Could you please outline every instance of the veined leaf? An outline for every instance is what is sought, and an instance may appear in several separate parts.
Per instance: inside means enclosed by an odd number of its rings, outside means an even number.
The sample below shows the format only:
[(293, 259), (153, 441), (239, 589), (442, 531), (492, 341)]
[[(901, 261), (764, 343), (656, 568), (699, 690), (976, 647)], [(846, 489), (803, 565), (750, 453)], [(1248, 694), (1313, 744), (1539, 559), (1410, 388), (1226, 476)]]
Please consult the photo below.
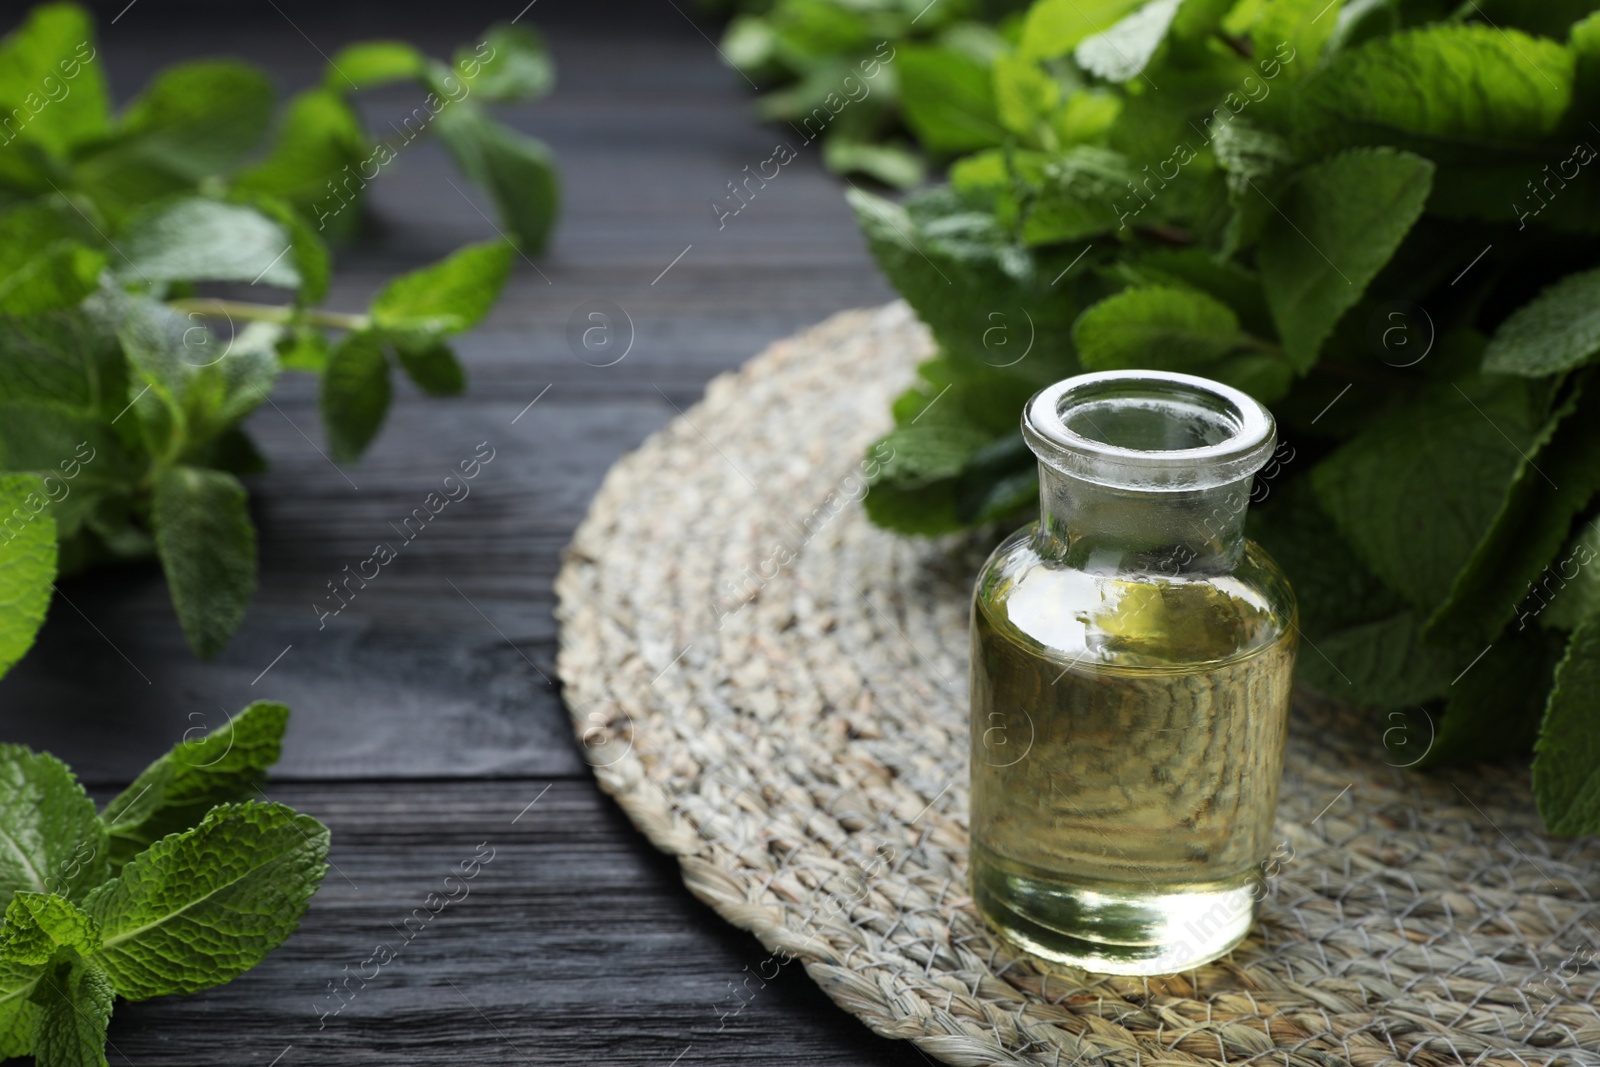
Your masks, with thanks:
[(1600, 268), (1568, 275), (1512, 314), (1496, 331), (1484, 355), (1484, 369), (1489, 372), (1537, 377), (1569, 370), (1591, 359), (1600, 349)]
[(276, 804), (243, 803), (217, 806), (193, 829), (160, 839), (122, 868), (121, 874), (91, 893), (84, 908), (99, 923), (104, 945), (90, 960), (109, 974), (118, 994), (132, 1000), (196, 991), (227, 982), (252, 967), (292, 933), (325, 872), (329, 831), (316, 820)]
[(1594, 695), (1600, 688), (1600, 616), (1590, 615), (1575, 629), (1555, 678), (1533, 764), (1533, 784), (1539, 810), (1549, 831), (1557, 835), (1591, 833), (1600, 828), (1600, 719), (1594, 715)]
[(439, 262), (394, 279), (374, 300), (370, 310), (374, 323), (385, 330), (454, 334), (474, 326), (492, 307), (508, 275), (515, 252), (506, 241), (491, 241), (467, 246)]
[(49, 754), (37, 754), (19, 745), (0, 745), (0, 896), (9, 900), (14, 891), (51, 894), (77, 899), (105, 879), (107, 840), (90, 799), (66, 765)]
[(196, 197), (167, 204), (132, 222), (122, 247), (127, 259), (118, 272), (126, 279), (150, 282), (210, 280), (258, 283), (296, 289), (301, 281), (291, 252), (291, 238), (277, 222), (249, 207)]
[(329, 355), (321, 382), (320, 405), (331, 453), (338, 461), (352, 461), (358, 458), (378, 432), (386, 415), (391, 396), (389, 367), (381, 335), (371, 330), (349, 333)]
[(190, 647), (203, 659), (218, 653), (237, 628), (256, 586), (256, 535), (247, 511), (245, 490), (233, 476), (217, 471), (181, 466), (164, 467), (156, 476), (152, 511), (156, 543), (178, 618)]

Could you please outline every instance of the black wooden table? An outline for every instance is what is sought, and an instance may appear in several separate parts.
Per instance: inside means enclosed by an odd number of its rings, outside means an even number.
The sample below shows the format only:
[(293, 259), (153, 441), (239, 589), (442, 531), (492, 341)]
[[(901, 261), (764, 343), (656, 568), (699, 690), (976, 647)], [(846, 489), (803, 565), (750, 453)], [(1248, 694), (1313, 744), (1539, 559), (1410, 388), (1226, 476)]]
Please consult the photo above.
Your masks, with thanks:
[[(555, 241), (534, 267), (522, 262), (492, 317), (459, 345), (471, 379), (465, 398), (428, 400), (402, 386), (384, 431), (363, 462), (340, 470), (322, 456), (313, 381), (290, 375), (248, 424), (273, 467), (251, 485), (261, 537), (261, 586), (242, 629), (220, 657), (202, 664), (186, 649), (155, 567), (96, 573), (66, 582), (36, 648), (0, 686), (0, 738), (50, 750), (69, 762), (98, 794), (112, 792), (195, 725), (214, 725), (255, 698), (282, 699), (294, 709), (283, 758), (266, 791), (331, 827), (334, 865), (298, 933), (256, 970), (207, 994), (118, 1006), (110, 1031), (112, 1065), (253, 1063), (297, 1067), (331, 1063), (768, 1064), (924, 1063), (915, 1048), (878, 1038), (826, 999), (793, 963), (763, 989), (744, 981), (768, 954), (689, 895), (670, 860), (654, 852), (591, 780), (571, 737), (556, 677), (552, 582), (564, 547), (610, 463), (699, 397), (705, 383), (777, 339), (843, 308), (883, 302), (892, 295), (870, 262), (836, 182), (808, 149), (720, 231), (710, 204), (745, 167), (768, 158), (779, 135), (754, 121), (749, 91), (688, 16), (690, 0), (542, 0), (523, 17), (547, 31), (560, 69), (555, 95), (502, 116), (548, 141), (558, 154), (566, 198)], [(225, 52), (263, 63), (285, 92), (320, 79), (324, 55), (355, 39), (402, 37), (440, 56), (527, 1), (437, 0), (426, 7), (275, 0), (192, 3), (117, 0), (101, 5), (101, 49), (119, 98), (129, 97), (160, 64)], [(359, 310), (385, 278), (495, 233), (436, 144), (418, 143), (371, 185), (367, 232), (340, 252), (328, 307)], [(451, 506), (342, 612), (320, 626), (314, 603), (484, 440), (495, 453), (466, 500)], [(566, 342), (568, 317), (589, 300), (609, 299), (629, 315), (636, 336), (627, 358), (606, 368), (580, 362)], [(460, 861), (493, 852), (468, 894), (411, 937), (404, 922)], [(411, 111), (416, 91), (391, 88), (361, 98), (373, 123)], [(398, 953), (374, 978), (368, 962), (380, 942)]]

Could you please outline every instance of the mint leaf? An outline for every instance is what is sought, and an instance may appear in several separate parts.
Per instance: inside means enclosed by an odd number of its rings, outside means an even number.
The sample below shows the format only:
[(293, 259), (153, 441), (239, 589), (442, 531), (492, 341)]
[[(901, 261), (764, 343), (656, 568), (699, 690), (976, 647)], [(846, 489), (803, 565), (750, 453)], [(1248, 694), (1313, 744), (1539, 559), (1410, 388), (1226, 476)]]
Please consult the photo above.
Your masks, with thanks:
[(1370, 569), (1417, 608), (1431, 612), (1448, 597), (1456, 578), (1491, 526), (1525, 453), (1543, 422), (1543, 413), (1519, 379), (1481, 379), (1436, 387), (1419, 400), (1395, 410), (1346, 443), (1316, 467), (1311, 475), (1321, 504)]
[[(0, 42), (0, 114), (11, 116), (18, 111), (33, 118), (19, 129), (20, 138), (37, 143), (56, 156), (66, 156), (72, 148), (107, 134), (109, 127), (109, 107), (102, 63), (94, 46), (93, 24), (87, 12), (73, 3), (51, 3), (33, 7), (23, 25)], [(50, 95), (67, 90), (57, 99)]]
[(1414, 150), (1438, 161), (1470, 162), (1553, 134), (1572, 99), (1574, 55), (1556, 42), (1481, 24), (1439, 24), (1374, 39), (1334, 57), (1303, 90), (1297, 137), (1308, 150), (1321, 153), (1353, 145), (1383, 144)]
[(1084, 69), (1111, 82), (1126, 82), (1142, 74), (1166, 36), (1182, 0), (1151, 0), (1109, 28), (1080, 42), (1074, 52), (1074, 59)]
[(374, 324), (386, 330), (454, 334), (474, 326), (493, 305), (508, 276), (515, 249), (506, 241), (492, 241), (466, 246), (444, 260), (394, 279), (375, 297), (370, 310)]
[(1574, 630), (1586, 615), (1600, 612), (1600, 567), (1591, 566), (1600, 556), (1600, 520), (1592, 520), (1582, 526), (1559, 554), (1537, 577), (1518, 606), (1523, 615), (1517, 619), (1520, 627), (1526, 615), (1531, 614), (1545, 627)]
[(49, 609), (57, 564), (56, 530), (44, 484), (34, 476), (18, 474), (0, 474), (0, 675), (4, 675), (29, 649)]
[(256, 701), (220, 728), (184, 740), (155, 762), (105, 807), (100, 816), (109, 833), (112, 867), (119, 867), (155, 840), (197, 825), (214, 804), (249, 799), (277, 760), (289, 712), (284, 704)]
[(1455, 580), (1448, 598), (1428, 621), (1429, 632), (1469, 635), (1489, 641), (1512, 616), (1534, 610), (1543, 600), (1528, 598), (1534, 583), (1563, 546), (1574, 518), (1600, 488), (1600, 436), (1594, 432), (1600, 421), (1600, 382), (1591, 371), (1580, 378), (1564, 406), (1548, 420), (1517, 466), (1492, 523)]
[(960, 477), (967, 464), (994, 439), (992, 435), (970, 426), (937, 424), (925, 426), (909, 426), (893, 431), (869, 450), (869, 457), (875, 453), (892, 457), (882, 465), (863, 503), (873, 523), (904, 533), (934, 535), (953, 531), (965, 524), (959, 507)]
[(1023, 57), (1031, 59), (1046, 59), (1066, 54), (1086, 38), (1109, 29), (1124, 17), (1141, 6), (1141, 0), (1039, 0), (1029, 8), (1022, 32), (1019, 51)]
[(347, 462), (357, 459), (376, 435), (385, 417), (391, 398), (389, 367), (382, 338), (378, 333), (368, 330), (347, 334), (328, 357), (321, 384), (320, 406), (331, 453), (336, 460)]
[(162, 69), (122, 115), (120, 136), (108, 151), (171, 170), (192, 182), (225, 172), (249, 154), (263, 138), (273, 111), (273, 89), (270, 80), (257, 68), (235, 60), (206, 59), (176, 64)]
[[(1553, 672), (1562, 652), (1561, 642), (1548, 634), (1535, 631), (1499, 639), (1449, 687), (1449, 699), (1433, 742), (1415, 766), (1428, 767), (1495, 759), (1526, 753), (1534, 744), (1551, 687)], [(1415, 730), (1403, 730), (1407, 745), (1390, 747), (1397, 761), (1410, 763), (1423, 753), (1413, 743)]]
[(85, 901), (85, 910), (99, 922), (104, 945), (91, 959), (108, 973), (118, 994), (134, 1001), (172, 993), (190, 993), (229, 981), (257, 964), (293, 931), (326, 870), (329, 831), (316, 820), (276, 804), (244, 803), (216, 806), (196, 828), (162, 838), (123, 867), (120, 876), (102, 885)]
[(1367, 286), (1392, 256), (1421, 213), (1431, 187), (1433, 165), (1410, 153), (1376, 150), (1352, 150), (1304, 170), (1262, 232), (1258, 260), (1266, 296), (1289, 359), (1302, 373), (1312, 365), (1340, 317), (1360, 300)]
[(96, 289), (99, 276), (107, 263), (103, 253), (63, 240), (26, 262), (14, 272), (0, 279), (0, 315), (29, 316), (74, 307)]
[(426, 393), (436, 396), (460, 395), (465, 385), (465, 375), (452, 349), (443, 341), (433, 336), (400, 334), (390, 338), (400, 363), (413, 382)]
[(549, 150), (544, 143), (489, 118), (469, 102), (462, 102), (440, 113), (434, 127), (462, 170), (476, 183), (488, 190), (494, 199), (502, 221), (510, 230), (521, 248), (533, 253), (545, 246), (559, 203), (559, 182)]
[(427, 58), (407, 42), (396, 40), (372, 40), (351, 44), (335, 53), (324, 76), (324, 88), (340, 94), (351, 88), (368, 89), (421, 76), (427, 68)]
[(1591, 270), (1567, 275), (1509, 316), (1494, 334), (1484, 355), (1483, 367), (1486, 371), (1535, 377), (1562, 372), (1578, 366), (1600, 352), (1600, 270)]
[(289, 235), (293, 264), (300, 277), (298, 301), (301, 305), (314, 305), (325, 297), (331, 276), (331, 262), (328, 248), (318, 233), (305, 222), (301, 215), (284, 202), (268, 196), (258, 196), (251, 199), (251, 205), (279, 224)]
[(35, 1063), (40, 1067), (106, 1067), (106, 1034), (115, 995), (111, 981), (103, 970), (72, 960), (64, 960), (51, 966), (41, 975), (31, 997), (40, 1009), (34, 1046)]
[(921, 184), (926, 179), (927, 167), (923, 159), (914, 152), (899, 144), (876, 144), (847, 135), (844, 131), (835, 131), (824, 139), (822, 146), (824, 167), (836, 174), (863, 174), (889, 187), (909, 190)]
[(337, 231), (355, 225), (355, 211), (346, 209), (347, 188), (337, 197), (326, 186), (348, 167), (355, 169), (370, 154), (369, 140), (357, 116), (340, 93), (317, 87), (293, 97), (280, 120), (277, 140), (266, 159), (238, 176), (235, 187), (241, 191), (262, 193), (280, 198), (304, 211), (320, 234), (331, 222)]
[(461, 76), (480, 99), (493, 102), (529, 100), (546, 95), (554, 86), (555, 70), (542, 36), (530, 27), (498, 22), (487, 30), (480, 45), (471, 51), (463, 47), (456, 52), (455, 73)]
[(249, 207), (196, 197), (166, 204), (132, 222), (121, 246), (127, 261), (117, 272), (125, 279), (150, 282), (207, 280), (258, 283), (296, 289), (301, 280), (290, 252), (291, 238), (278, 223)]
[(1085, 370), (1102, 370), (1147, 367), (1195, 372), (1237, 348), (1246, 340), (1240, 331), (1238, 318), (1227, 305), (1199, 291), (1159, 286), (1149, 286), (1126, 289), (1088, 308), (1074, 325), (1073, 340)]
[(989, 65), (955, 48), (905, 44), (897, 50), (896, 65), (899, 77), (899, 90), (906, 121), (924, 146), (933, 152), (952, 153), (968, 151), (1000, 143), (1006, 138), (997, 118)]
[(1090, 146), (1077, 146), (1062, 153), (1039, 167), (1039, 185), (1026, 209), (1023, 237), (1028, 244), (1035, 245), (1077, 240), (1120, 229), (1124, 220), (1119, 218), (1118, 206), (1127, 196), (1127, 185), (1139, 175), (1126, 156), (1108, 149)]
[(1594, 714), (1594, 693), (1600, 689), (1600, 616), (1590, 615), (1573, 631), (1565, 656), (1558, 667), (1538, 742), (1533, 767), (1533, 787), (1541, 815), (1550, 833), (1564, 835), (1590, 833), (1600, 829), (1600, 721)]
[(88, 955), (100, 946), (98, 926), (87, 913), (61, 895), (18, 890), (12, 897), (4, 913), (4, 934), (0, 941), (0, 957), (9, 962), (32, 966), (42, 966), (56, 959), (63, 948), (69, 948), (82, 955)]
[(156, 474), (152, 513), (156, 545), (181, 627), (190, 646), (202, 658), (210, 658), (221, 649), (239, 625), (256, 584), (256, 536), (247, 511), (245, 490), (234, 477), (223, 472), (180, 466), (163, 468)]
[(39, 1009), (30, 999), (38, 980), (40, 967), (14, 962), (6, 958), (4, 951), (0, 947), (0, 1057), (13, 1058), (32, 1054)]
[(1452, 681), (1473, 655), (1425, 643), (1420, 639), (1421, 622), (1409, 611), (1382, 620), (1361, 624), (1311, 641), (1298, 653), (1296, 679), (1336, 698), (1384, 710), (1405, 708), (1436, 699), (1448, 693)]
[(49, 754), (36, 754), (19, 745), (0, 745), (0, 899), (8, 899), (16, 891), (55, 894), (76, 900), (104, 879), (107, 871), (105, 831), (94, 812), (94, 805), (66, 765)]
[(0, 402), (29, 402), (58, 404), (98, 416), (109, 423), (127, 403), (127, 364), (114, 338), (78, 310), (15, 318), (0, 318)]

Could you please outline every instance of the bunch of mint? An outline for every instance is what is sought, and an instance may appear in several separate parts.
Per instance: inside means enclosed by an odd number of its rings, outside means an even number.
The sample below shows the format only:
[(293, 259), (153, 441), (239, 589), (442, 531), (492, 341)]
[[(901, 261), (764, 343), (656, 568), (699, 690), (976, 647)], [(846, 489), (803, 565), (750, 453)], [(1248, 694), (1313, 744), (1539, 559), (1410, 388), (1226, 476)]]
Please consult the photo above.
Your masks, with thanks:
[(1301, 599), (1302, 682), (1386, 713), (1394, 764), (1426, 766), (1535, 750), (1533, 785), (1546, 826), (1560, 834), (1600, 830), (1600, 368), (1600, 163), (1600, 1), (1410, 0), (1038, 0), (964, 123), (1003, 129), (1002, 142), (956, 161), (946, 184), (898, 204), (856, 192), (850, 197), (880, 265), (933, 331), (941, 351), (894, 406), (893, 454), (865, 501), (873, 520), (899, 531), (934, 534), (1014, 516), (1035, 500), (1034, 462), (1016, 429), (1024, 400), (1041, 385), (1086, 370), (1160, 367), (1234, 383), (1272, 406), (1289, 449), (1256, 489), (1250, 530), (1286, 568)]
[(858, 173), (895, 188), (910, 188), (925, 180), (928, 154), (939, 158), (999, 143), (1006, 133), (993, 119), (989, 71), (996, 56), (1004, 53), (1021, 22), (1001, 17), (1021, 5), (1013, 0), (754, 0), (729, 22), (720, 46), (725, 60), (747, 78), (770, 87), (757, 101), (762, 118), (786, 124), (779, 132), (794, 152), (814, 141), (821, 145), (824, 165), (838, 174)]
[(316, 820), (276, 803), (254, 801), (266, 771), (277, 759), (289, 709), (280, 704), (258, 702), (200, 740), (181, 742), (99, 812), (71, 771), (59, 759), (14, 745), (0, 745), (0, 822), (6, 847), (0, 850), (0, 900), (6, 901), (0, 932), (0, 1059), (32, 1055), (38, 1067), (105, 1067), (106, 1030), (115, 996), (136, 1000), (171, 994), (187, 994), (225, 983), (255, 966), (293, 932), (327, 869), (328, 830)]
[[(333, 459), (355, 460), (377, 433), (388, 409), (395, 366), (431, 395), (459, 394), (465, 379), (449, 340), (486, 315), (507, 279), (516, 249), (509, 239), (466, 247), (437, 264), (392, 280), (361, 314), (322, 309), (331, 270), (326, 237), (349, 232), (357, 221), (361, 191), (419, 135), (437, 133), (468, 175), (490, 190), (515, 241), (530, 252), (544, 242), (556, 207), (556, 179), (543, 145), (490, 119), (481, 104), (537, 96), (549, 90), (553, 71), (537, 35), (523, 27), (495, 26), (446, 66), (397, 41), (354, 44), (332, 57), (325, 82), (290, 99), (270, 137), (275, 97), (264, 73), (232, 59), (189, 62), (164, 69), (119, 115), (113, 115), (90, 19), (74, 4), (42, 5), (0, 45), (0, 473), (0, 655), (0, 674), (26, 651), (47, 607), (54, 578), (103, 562), (159, 557), (185, 637), (199, 656), (215, 655), (239, 625), (257, 580), (255, 536), (239, 476), (263, 470), (264, 462), (238, 424), (269, 395), (282, 369), (320, 374), (322, 414)], [(403, 79), (416, 83), (419, 106), (380, 141), (365, 133), (346, 94)], [(283, 302), (223, 299), (195, 287), (219, 283), (238, 290), (278, 290)]]

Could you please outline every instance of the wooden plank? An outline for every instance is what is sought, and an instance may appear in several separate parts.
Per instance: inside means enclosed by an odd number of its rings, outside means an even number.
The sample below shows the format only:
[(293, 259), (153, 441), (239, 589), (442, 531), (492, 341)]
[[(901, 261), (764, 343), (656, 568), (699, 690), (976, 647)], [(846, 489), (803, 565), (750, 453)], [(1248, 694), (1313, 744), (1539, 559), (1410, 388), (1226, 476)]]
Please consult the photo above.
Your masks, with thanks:
[[(110, 1032), (113, 1065), (246, 1063), (301, 1067), (319, 1064), (488, 1063), (688, 1065), (755, 1062), (774, 1065), (925, 1064), (912, 1045), (880, 1039), (826, 999), (795, 962), (778, 969), (758, 941), (729, 927), (676, 882), (676, 863), (649, 848), (615, 808), (588, 783), (523, 779), (492, 782), (437, 782), (415, 785), (308, 783), (267, 786), (270, 797), (317, 816), (332, 828), (334, 865), (297, 933), (259, 967), (227, 985), (189, 997), (118, 1004)], [(445, 878), (476, 856), (475, 877), (446, 885)]]
[[(312, 381), (292, 375), (248, 424), (274, 469), (250, 485), (261, 536), (261, 586), (242, 630), (216, 661), (199, 663), (183, 645), (159, 573), (148, 565), (67, 580), (34, 652), (0, 684), (0, 736), (57, 752), (93, 781), (124, 781), (189, 728), (266, 696), (296, 708), (281, 770), (288, 776), (321, 778), (582, 773), (555, 690), (551, 584), (564, 546), (610, 463), (696, 398), (709, 376), (735, 367), (766, 344), (846, 307), (888, 299), (840, 193), (809, 147), (721, 231), (706, 202), (770, 152), (777, 133), (754, 123), (749, 95), (700, 35), (667, 5), (628, 4), (597, 15), (578, 3), (545, 0), (528, 16), (548, 25), (561, 79), (550, 100), (500, 111), (509, 122), (549, 140), (560, 162), (567, 199), (552, 249), (519, 270), (489, 321), (459, 344), (471, 381), (462, 399), (424, 400), (403, 383), (387, 426), (363, 462), (341, 471), (323, 457)], [(322, 52), (363, 37), (403, 36), (437, 53), (508, 13), (498, 5), (442, 5), (401, 15), (378, 5), (286, 4), (221, 8), (142, 0), (112, 26), (103, 7), (101, 49), (119, 95), (128, 97), (160, 62), (223, 50), (260, 61), (290, 90), (320, 77)], [(420, 141), (372, 183), (370, 232), (338, 254), (330, 307), (360, 309), (386, 278), (495, 233), (437, 144)], [(497, 451), (465, 500), (451, 506), (336, 617), (321, 619), (312, 605), (365, 558), (481, 440)], [(634, 350), (613, 367), (580, 362), (567, 343), (568, 318), (598, 297), (620, 304), (634, 325)], [(374, 123), (409, 110), (413, 90), (385, 89), (361, 97)]]

